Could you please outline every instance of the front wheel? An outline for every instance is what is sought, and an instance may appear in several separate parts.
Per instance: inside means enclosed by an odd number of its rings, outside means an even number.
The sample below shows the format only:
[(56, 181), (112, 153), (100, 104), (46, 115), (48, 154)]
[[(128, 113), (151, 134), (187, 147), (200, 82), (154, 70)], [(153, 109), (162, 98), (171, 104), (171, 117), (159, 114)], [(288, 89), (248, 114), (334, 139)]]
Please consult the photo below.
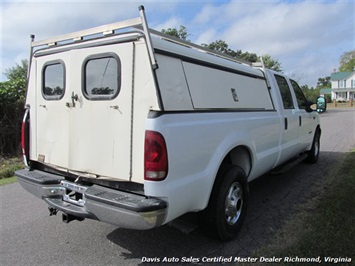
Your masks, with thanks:
[(224, 241), (229, 240), (235, 237), (241, 228), (245, 216), (248, 203), (248, 184), (246, 175), (242, 168), (231, 165), (223, 165), (219, 172), (212, 192), (208, 206), (203, 213), (203, 218), (202, 222), (205, 228), (205, 230), (213, 236)]
[(314, 137), (311, 150), (308, 151), (308, 157), (306, 158), (306, 162), (311, 163), (315, 163), (318, 161), (320, 150), (320, 132), (321, 131), (317, 130)]

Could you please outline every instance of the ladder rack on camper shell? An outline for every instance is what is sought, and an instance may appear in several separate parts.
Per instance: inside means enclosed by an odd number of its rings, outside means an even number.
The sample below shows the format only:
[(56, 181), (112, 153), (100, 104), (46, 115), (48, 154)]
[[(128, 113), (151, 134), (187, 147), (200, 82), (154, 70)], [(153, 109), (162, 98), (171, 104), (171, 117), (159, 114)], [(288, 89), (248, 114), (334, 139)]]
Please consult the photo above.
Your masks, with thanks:
[(88, 39), (95, 37), (100, 34), (104, 37), (108, 35), (114, 35), (116, 30), (120, 30), (132, 27), (140, 26), (142, 27), (147, 40), (148, 51), (153, 69), (156, 69), (157, 67), (153, 49), (146, 18), (144, 10), (144, 6), (139, 6), (140, 17), (132, 19), (114, 23), (92, 28), (71, 33), (54, 37), (47, 39), (39, 41), (34, 41), (34, 35), (31, 35), (31, 40), (30, 63), (29, 65), (30, 67), (33, 53), (33, 48), (43, 46), (52, 47), (62, 45), (75, 43), (79, 42), (84, 41), (84, 38)]
[(252, 66), (251, 63), (243, 60), (237, 59), (209, 49), (205, 47), (171, 36), (149, 28), (148, 25), (145, 13), (144, 6), (139, 6), (140, 17), (123, 21), (87, 29), (38, 41), (34, 41), (34, 35), (31, 35), (31, 46), (29, 68), (31, 64), (33, 53), (33, 48), (38, 47), (51, 48), (57, 46), (65, 45), (82, 42), (94, 38), (110, 36), (114, 35), (116, 31), (131, 28), (137, 29), (143, 32), (145, 36), (152, 67), (154, 69), (158, 68), (155, 57), (151, 38), (151, 34), (174, 43), (206, 53), (241, 64)]

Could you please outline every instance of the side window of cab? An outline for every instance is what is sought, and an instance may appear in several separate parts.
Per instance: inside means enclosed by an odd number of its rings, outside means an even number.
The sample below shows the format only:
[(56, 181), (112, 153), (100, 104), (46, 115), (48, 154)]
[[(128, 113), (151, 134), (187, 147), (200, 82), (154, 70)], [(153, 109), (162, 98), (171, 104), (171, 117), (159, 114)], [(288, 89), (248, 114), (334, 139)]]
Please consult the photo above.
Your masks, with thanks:
[(275, 75), (275, 78), (281, 94), (283, 105), (284, 109), (295, 109), (292, 96), (290, 88), (287, 81), (284, 77), (279, 75)]
[(300, 87), (294, 80), (290, 80), (290, 81), (295, 93), (298, 105), (300, 109), (306, 109), (306, 106), (307, 100)]

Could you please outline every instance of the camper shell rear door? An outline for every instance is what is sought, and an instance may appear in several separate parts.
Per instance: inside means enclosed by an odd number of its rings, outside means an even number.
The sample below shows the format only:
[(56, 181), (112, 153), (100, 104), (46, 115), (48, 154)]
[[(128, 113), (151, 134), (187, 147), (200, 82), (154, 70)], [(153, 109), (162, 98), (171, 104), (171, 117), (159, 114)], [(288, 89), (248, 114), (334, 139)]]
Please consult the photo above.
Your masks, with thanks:
[(127, 180), (131, 179), (131, 135), (133, 58), (134, 43), (130, 42), (117, 44), (76, 49), (64, 51), (37, 57), (37, 83), (36, 102), (37, 112), (36, 127), (37, 135), (36, 160), (66, 170), (94, 176), (102, 176)]

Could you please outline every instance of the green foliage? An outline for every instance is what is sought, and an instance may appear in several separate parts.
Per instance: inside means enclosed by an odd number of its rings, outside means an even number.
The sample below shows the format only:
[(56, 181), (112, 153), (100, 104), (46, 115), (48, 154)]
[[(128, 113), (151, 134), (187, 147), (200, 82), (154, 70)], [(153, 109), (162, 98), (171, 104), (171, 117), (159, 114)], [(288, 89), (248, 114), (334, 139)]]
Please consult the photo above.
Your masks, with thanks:
[(267, 54), (262, 57), (266, 68), (271, 69), (278, 72), (283, 72), (282, 69), (281, 64), (278, 60), (272, 59), (270, 55)]
[(19, 78), (15, 79), (13, 79), (9, 81), (3, 82), (0, 83), (0, 103), (4, 106), (9, 107), (13, 105), (15, 103), (23, 102), (25, 99), (25, 95), (26, 89), (27, 79)]
[(22, 60), (21, 61), (21, 65), (17, 64), (15, 66), (5, 70), (4, 74), (10, 81), (19, 79), (23, 79), (27, 80), (27, 74), (28, 64), (28, 60), (24, 59)]
[[(248, 62), (252, 63), (256, 62), (260, 62), (260, 58), (256, 53), (244, 52), (240, 51), (242, 50), (237, 50), (237, 51), (230, 49), (228, 45), (225, 41), (221, 40), (216, 41), (209, 44), (202, 44), (202, 47), (203, 46), (220, 53)], [(278, 72), (282, 72), (281, 63), (277, 61), (279, 60), (272, 59), (270, 55), (267, 54), (262, 57), (266, 68), (271, 69)]]
[(353, 50), (351, 51), (345, 52), (340, 58), (340, 64), (339, 71), (342, 72), (351, 72), (355, 71), (355, 50)]
[(162, 33), (175, 37), (185, 41), (190, 41), (186, 38), (188, 37), (187, 30), (188, 29), (184, 26), (182, 25), (181, 24), (179, 29), (174, 28), (162, 29)]
[(308, 87), (308, 85), (303, 85), (305, 86), (301, 86), (301, 88), (305, 96), (309, 101), (316, 102), (316, 100), (320, 94), (320, 87), (318, 87), (314, 89), (313, 87), (311, 88)]
[(318, 78), (317, 87), (318, 88), (330, 88), (331, 86), (330, 76), (329, 76), (322, 78)]
[[(301, 86), (301, 88), (303, 92), (307, 99), (315, 103), (320, 94), (320, 90), (324, 88), (330, 88), (331, 86), (330, 76), (327, 76), (323, 78), (318, 78), (318, 80), (316, 88), (309, 88), (308, 85)], [(326, 95), (325, 97), (328, 102), (332, 101), (331, 100), (331, 95)]]
[(235, 51), (229, 48), (227, 43), (225, 41), (221, 40), (217, 40), (213, 42), (212, 42), (209, 44), (201, 44), (202, 46), (214, 51), (236, 58), (240, 58), (241, 54), (241, 50)]
[(14, 172), (25, 167), (21, 159), (16, 157), (12, 158), (4, 159), (6, 158), (0, 158), (0, 179), (7, 178), (14, 176)]
[(13, 176), (13, 177), (6, 178), (4, 179), (0, 179), (0, 186), (2, 186), (17, 182), (17, 177)]
[[(209, 49), (217, 52), (240, 60), (252, 63), (255, 62), (260, 62), (260, 58), (256, 53), (244, 52), (240, 50), (236, 50), (230, 49), (227, 43), (223, 40), (217, 40), (208, 44), (204, 43), (200, 45)], [(169, 35), (186, 41), (188, 35), (186, 27), (181, 25), (179, 29), (174, 28), (162, 29), (162, 33), (168, 34)], [(281, 64), (278, 60), (272, 59), (270, 55), (264, 55), (263, 58), (264, 63), (267, 68), (280, 72), (282, 72)]]
[(10, 80), (0, 83), (0, 154), (14, 155), (19, 152), (19, 147), (21, 126), (21, 122), (23, 114), (23, 109), (25, 101), (27, 82), (27, 60), (22, 60), (22, 64), (8, 69), (4, 73)]
[(1, 105), (7, 107), (11, 106), (16, 103), (23, 102), (25, 98), (27, 83), (27, 76), (28, 60), (22, 60), (21, 65), (17, 64), (15, 66), (5, 70), (5, 75), (8, 79), (8, 81), (0, 83), (0, 101)]
[(243, 52), (240, 57), (240, 58), (244, 60), (252, 63), (260, 61), (259, 60), (259, 58), (257, 54), (255, 53)]

